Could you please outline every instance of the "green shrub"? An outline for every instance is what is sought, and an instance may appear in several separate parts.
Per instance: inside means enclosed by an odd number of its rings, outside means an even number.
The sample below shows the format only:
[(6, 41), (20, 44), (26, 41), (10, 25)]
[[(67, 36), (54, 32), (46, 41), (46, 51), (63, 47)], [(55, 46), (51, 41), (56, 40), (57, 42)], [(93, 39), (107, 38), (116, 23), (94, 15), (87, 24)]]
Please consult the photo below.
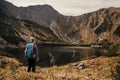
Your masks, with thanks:
[(115, 43), (117, 44), (113, 44), (109, 46), (109, 48), (107, 56), (112, 56), (119, 55), (119, 52), (118, 52), (120, 48), (120, 43)]
[(120, 60), (114, 65), (112, 65), (113, 69), (111, 71), (112, 75), (111, 75), (115, 80), (119, 80), (120, 78)]
[(115, 76), (116, 80), (119, 80), (120, 78), (120, 62), (118, 62), (118, 65), (116, 67), (116, 75)]

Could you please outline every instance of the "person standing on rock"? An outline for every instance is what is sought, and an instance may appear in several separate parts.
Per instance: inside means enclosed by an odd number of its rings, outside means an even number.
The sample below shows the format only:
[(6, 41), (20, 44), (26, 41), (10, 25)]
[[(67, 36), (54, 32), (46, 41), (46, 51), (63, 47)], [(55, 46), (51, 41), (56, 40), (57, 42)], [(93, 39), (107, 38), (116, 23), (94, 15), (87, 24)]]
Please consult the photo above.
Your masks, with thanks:
[(36, 44), (35, 43), (35, 38), (34, 37), (30, 37), (30, 42), (26, 44), (25, 49), (25, 56), (28, 60), (28, 67), (27, 72), (30, 72), (32, 68), (32, 72), (35, 72), (36, 61), (37, 63), (39, 61), (39, 57), (38, 48)]

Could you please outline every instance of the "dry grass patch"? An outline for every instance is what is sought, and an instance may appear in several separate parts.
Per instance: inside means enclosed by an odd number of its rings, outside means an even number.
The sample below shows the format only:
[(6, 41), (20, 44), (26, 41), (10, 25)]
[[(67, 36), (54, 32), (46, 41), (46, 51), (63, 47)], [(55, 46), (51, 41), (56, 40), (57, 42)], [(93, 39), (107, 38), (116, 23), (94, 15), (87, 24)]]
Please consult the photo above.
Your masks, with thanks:
[[(91, 80), (89, 79), (94, 80), (112, 80), (113, 74), (113, 72), (115, 72), (116, 67), (118, 60), (119, 62), (119, 57), (100, 57), (92, 59), (85, 60), (73, 63), (71, 63), (67, 65), (59, 66), (55, 66), (47, 68), (40, 68), (38, 65), (36, 68), (36, 73), (31, 73), (33, 72), (28, 73), (27, 71), (27, 67), (26, 66), (22, 66), (17, 60), (13, 58), (9, 58), (7, 57), (9, 62), (4, 68), (0, 67), (0, 80)], [(78, 63), (84, 63), (84, 69), (75, 69), (76, 65), (80, 64)]]

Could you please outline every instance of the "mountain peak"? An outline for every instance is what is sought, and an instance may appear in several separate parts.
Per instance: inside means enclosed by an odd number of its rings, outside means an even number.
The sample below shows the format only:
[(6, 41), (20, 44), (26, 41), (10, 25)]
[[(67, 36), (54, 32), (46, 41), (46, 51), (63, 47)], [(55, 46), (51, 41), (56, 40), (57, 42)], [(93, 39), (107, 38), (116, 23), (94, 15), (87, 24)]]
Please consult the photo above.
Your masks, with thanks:
[(13, 4), (8, 1), (4, 0), (0, 0), (0, 5), (11, 6), (13, 6)]
[(31, 5), (27, 7), (48, 7), (53, 9), (52, 6), (48, 5), (49, 4), (46, 4), (42, 5)]

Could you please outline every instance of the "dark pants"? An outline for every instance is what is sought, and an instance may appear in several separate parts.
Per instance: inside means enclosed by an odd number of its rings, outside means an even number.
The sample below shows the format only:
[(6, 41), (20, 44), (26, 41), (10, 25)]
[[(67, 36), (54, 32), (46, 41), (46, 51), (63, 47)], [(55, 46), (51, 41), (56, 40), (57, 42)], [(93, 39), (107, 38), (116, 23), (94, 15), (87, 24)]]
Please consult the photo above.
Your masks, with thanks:
[(32, 72), (35, 72), (36, 60), (37, 59), (32, 58), (28, 58), (28, 68), (27, 72), (30, 72), (32, 68)]

